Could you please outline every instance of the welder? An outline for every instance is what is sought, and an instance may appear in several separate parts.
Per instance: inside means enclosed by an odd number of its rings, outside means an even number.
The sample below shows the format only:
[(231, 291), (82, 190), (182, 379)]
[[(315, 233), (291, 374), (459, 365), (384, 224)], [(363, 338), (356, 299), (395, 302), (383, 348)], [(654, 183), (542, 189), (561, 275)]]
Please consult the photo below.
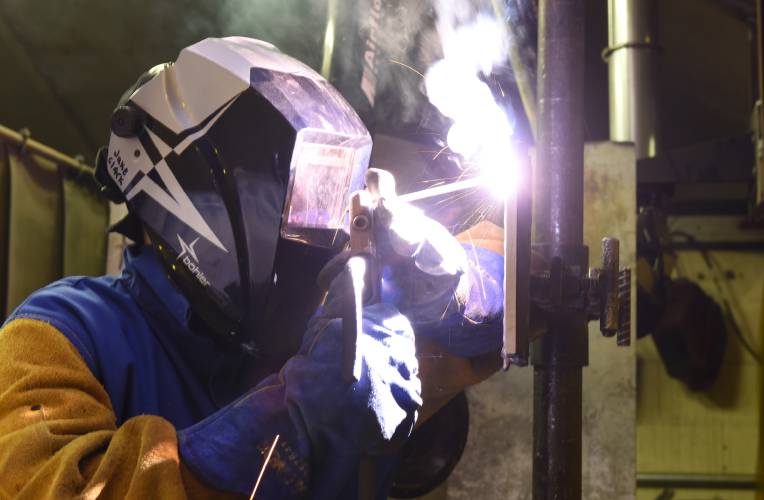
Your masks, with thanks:
[[(393, 196), (376, 200), (375, 215), (382, 283), (379, 302), (364, 307), (357, 345), (360, 373), (353, 381), (342, 378), (341, 298), (349, 283), (342, 266), (349, 193), (363, 188), (372, 142), (364, 124), (337, 91), (313, 70), (266, 43), (246, 38), (209, 38), (182, 50), (175, 63), (160, 65), (147, 72), (122, 97), (111, 119), (108, 144), (98, 153), (96, 176), (110, 201), (128, 204), (128, 217), (113, 227), (136, 242), (124, 252), (124, 270), (119, 277), (65, 278), (34, 293), (11, 314), (0, 332), (0, 496), (27, 498), (208, 498), (252, 494), (260, 469), (264, 470), (256, 498), (354, 498), (358, 493), (359, 461), (372, 460), (376, 495), (383, 499), (391, 482), (398, 450), (415, 428), (450, 397), (492, 371), (473, 369), (472, 357), (497, 354), (501, 345), (502, 270), (499, 255), (475, 246), (466, 251), (443, 227)], [(417, 359), (427, 355), (426, 349), (442, 349), (440, 373), (449, 373), (451, 381), (433, 380), (433, 372), (420, 373)], [(330, 279), (324, 290), (316, 281), (322, 267)]]

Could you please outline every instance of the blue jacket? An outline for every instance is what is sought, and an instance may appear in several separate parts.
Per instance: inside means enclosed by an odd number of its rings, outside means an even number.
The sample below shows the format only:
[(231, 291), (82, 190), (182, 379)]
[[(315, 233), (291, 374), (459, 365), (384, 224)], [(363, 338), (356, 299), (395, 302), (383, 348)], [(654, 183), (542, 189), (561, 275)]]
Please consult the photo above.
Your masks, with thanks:
[[(107, 391), (119, 425), (132, 417), (143, 414), (158, 415), (168, 420), (178, 429), (181, 454), (193, 469), (195, 457), (209, 469), (203, 476), (215, 486), (215, 478), (230, 473), (230, 464), (209, 464), (208, 457), (220, 452), (220, 442), (197, 446), (187, 437), (207, 430), (221, 436), (218, 427), (221, 417), (229, 422), (252, 417), (252, 409), (241, 409), (240, 402), (228, 406), (256, 383), (265, 373), (258, 374), (252, 359), (239, 349), (218, 343), (208, 336), (195, 333), (190, 329), (190, 305), (168, 278), (160, 259), (152, 249), (133, 247), (125, 252), (125, 269), (120, 277), (66, 278), (35, 292), (8, 317), (6, 323), (18, 318), (42, 320), (53, 325), (75, 346), (91, 370)], [(449, 317), (436, 329), (426, 320), (416, 328), (417, 334), (447, 335), (446, 347), (452, 347), (456, 354), (472, 355), (498, 349), (502, 340), (496, 322), (476, 324), (473, 318), (497, 317), (501, 304), (501, 258), (489, 252), (480, 253), (481, 265), (473, 265), (469, 272), (480, 272), (480, 298)], [(345, 471), (355, 465), (346, 457), (333, 457), (336, 467), (327, 468), (325, 478), (330, 479), (329, 471)], [(342, 497), (354, 497), (356, 488), (351, 479)], [(471, 321), (464, 322), (464, 313), (470, 313)], [(247, 464), (246, 477), (250, 479), (251, 465)], [(380, 465), (389, 473), (389, 462)], [(352, 472), (342, 479), (358, 477)], [(473, 314), (477, 303), (480, 314)], [(220, 484), (231, 484), (230, 478)], [(441, 309), (437, 317), (443, 318)]]
[(188, 302), (169, 280), (159, 258), (152, 249), (132, 247), (125, 251), (125, 269), (120, 277), (105, 276), (95, 278), (73, 277), (60, 280), (34, 293), (9, 316), (6, 323), (18, 318), (36, 319), (50, 323), (67, 337), (80, 353), (92, 372), (103, 385), (109, 395), (119, 425), (133, 416), (144, 414), (161, 415), (179, 429), (186, 428), (214, 412), (238, 395), (216, 379), (226, 377), (222, 371), (242, 367), (247, 360), (240, 351), (221, 346), (208, 336), (193, 333), (189, 327), (190, 312)]

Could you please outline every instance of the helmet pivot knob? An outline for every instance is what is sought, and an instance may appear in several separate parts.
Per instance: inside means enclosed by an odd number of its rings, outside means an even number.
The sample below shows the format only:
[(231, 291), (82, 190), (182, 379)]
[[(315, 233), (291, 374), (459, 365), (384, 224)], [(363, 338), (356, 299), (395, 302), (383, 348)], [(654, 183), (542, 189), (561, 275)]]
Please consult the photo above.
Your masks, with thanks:
[(116, 135), (124, 138), (136, 136), (143, 126), (143, 117), (141, 112), (136, 108), (122, 105), (118, 107), (113, 113), (111, 119), (111, 130)]

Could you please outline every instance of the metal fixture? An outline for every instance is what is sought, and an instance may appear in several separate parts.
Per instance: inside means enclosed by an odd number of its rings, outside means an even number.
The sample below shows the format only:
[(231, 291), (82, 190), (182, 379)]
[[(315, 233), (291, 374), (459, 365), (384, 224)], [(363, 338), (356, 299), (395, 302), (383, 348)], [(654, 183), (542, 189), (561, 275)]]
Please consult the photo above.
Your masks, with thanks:
[(534, 269), (530, 275), (531, 323), (536, 323), (533, 316), (544, 319), (544, 334), (532, 341), (531, 360), (534, 367), (533, 478), (533, 500), (573, 500), (581, 498), (582, 432), (582, 368), (588, 364), (588, 320), (600, 319), (602, 334), (616, 337), (621, 346), (630, 342), (629, 301), (630, 275), (628, 271), (619, 271), (618, 241), (611, 238), (602, 239), (603, 264), (601, 268), (589, 270), (588, 248), (583, 243), (583, 168), (584, 2), (569, 0), (541, 0), (539, 8), (538, 107), (538, 145), (534, 192), (535, 240), (532, 253), (541, 261), (543, 269)]
[(669, 215), (712, 215), (733, 214), (744, 215), (749, 213), (754, 180), (752, 166), (755, 162), (755, 151), (749, 133), (736, 136), (712, 140), (663, 152), (654, 157), (637, 161), (637, 202), (639, 207), (658, 205)]

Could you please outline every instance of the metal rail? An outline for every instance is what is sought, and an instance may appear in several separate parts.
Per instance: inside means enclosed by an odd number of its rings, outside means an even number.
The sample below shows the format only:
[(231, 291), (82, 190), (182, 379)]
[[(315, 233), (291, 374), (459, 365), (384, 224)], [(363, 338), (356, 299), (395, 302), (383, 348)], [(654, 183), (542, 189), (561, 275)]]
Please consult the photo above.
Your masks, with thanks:
[(753, 475), (735, 474), (691, 474), (669, 473), (637, 473), (636, 484), (638, 488), (666, 488), (689, 489), (754, 490), (758, 487), (758, 481)]
[(39, 142), (31, 138), (28, 134), (11, 129), (0, 124), (0, 140), (13, 143), (17, 145), (21, 148), (33, 154), (41, 156), (67, 168), (72, 170), (78, 174), (87, 175), (92, 175), (94, 169), (88, 166), (79, 160), (71, 157)]

